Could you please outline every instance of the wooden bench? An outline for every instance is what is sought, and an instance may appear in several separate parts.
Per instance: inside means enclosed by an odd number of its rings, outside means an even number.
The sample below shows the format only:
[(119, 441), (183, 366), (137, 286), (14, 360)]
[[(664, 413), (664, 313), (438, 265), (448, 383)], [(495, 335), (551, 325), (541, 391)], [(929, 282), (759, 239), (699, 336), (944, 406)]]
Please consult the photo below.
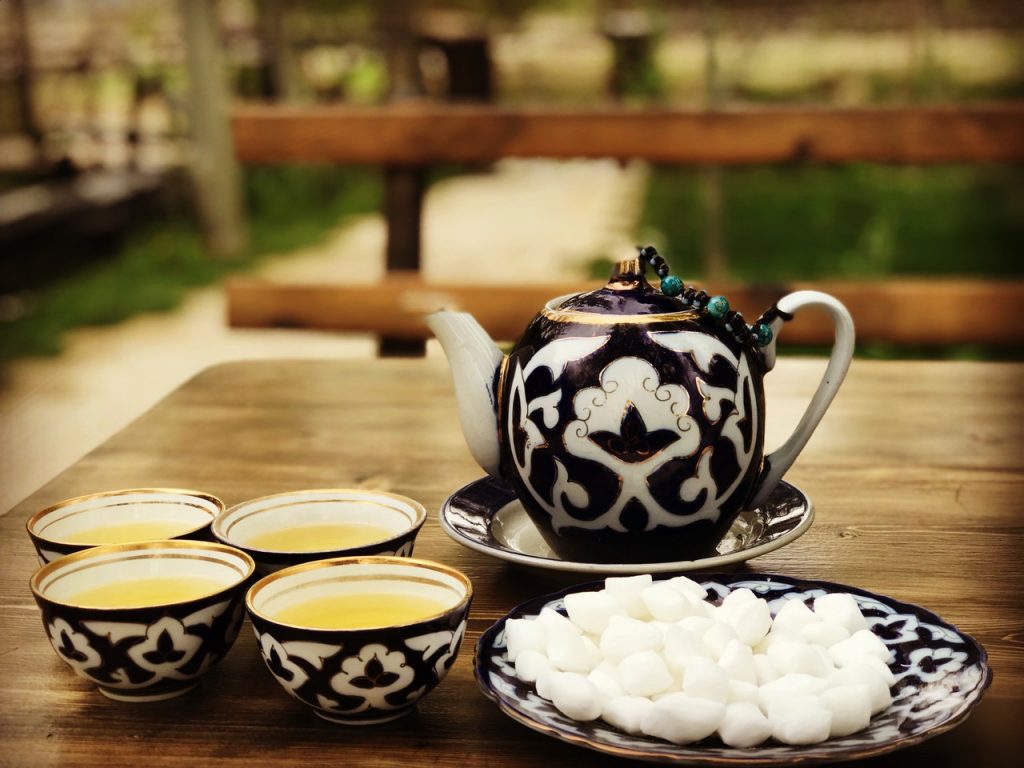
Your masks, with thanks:
[[(511, 109), (485, 105), (406, 102), (377, 108), (240, 106), (233, 111), (233, 133), (238, 157), (246, 164), (311, 163), (370, 164), (417, 170), (441, 163), (485, 164), (507, 157), (642, 159), (656, 164), (742, 166), (746, 165), (867, 162), (901, 164), (979, 163), (1018, 163), (1024, 161), (1024, 104), (878, 108), (852, 110), (766, 107), (717, 111), (594, 109)], [(428, 337), (421, 315), (440, 306), (438, 298), (477, 314), (496, 338), (513, 338), (548, 297), (580, 286), (481, 287), (431, 286), (418, 282), (421, 186), (392, 189), (386, 201), (389, 281), (377, 286), (290, 286), (238, 279), (229, 286), (229, 319), (236, 326), (291, 325), (378, 333), (393, 338), (419, 340)], [(907, 344), (973, 343), (1019, 346), (1024, 340), (1015, 319), (1024, 300), (1024, 282), (948, 280), (888, 281), (876, 283), (830, 283), (819, 286), (840, 297), (853, 311), (861, 339)], [(751, 318), (791, 287), (714, 286)], [(808, 323), (805, 331), (787, 331), (787, 342), (824, 343)]]
[[(423, 316), (432, 311), (445, 308), (471, 312), (494, 339), (515, 340), (546, 301), (558, 295), (601, 286), (599, 282), (558, 285), (505, 285), (499, 290), (489, 285), (443, 285), (423, 283), (416, 274), (399, 274), (377, 285), (346, 286), (278, 284), (250, 278), (234, 278), (227, 285), (230, 324), (235, 327), (290, 327), (373, 333), (414, 342), (431, 338)], [(1024, 305), (1024, 281), (891, 279), (877, 282), (838, 281), (765, 285), (729, 284), (706, 286), (709, 291), (725, 296), (751, 322), (785, 293), (810, 287), (836, 295), (850, 310), (857, 326), (858, 340), (903, 345), (948, 345), (968, 342), (997, 347), (1024, 347), (1024, 325), (1015, 321)], [(784, 340), (787, 344), (826, 345), (832, 342), (832, 325), (809, 310), (786, 327)]]

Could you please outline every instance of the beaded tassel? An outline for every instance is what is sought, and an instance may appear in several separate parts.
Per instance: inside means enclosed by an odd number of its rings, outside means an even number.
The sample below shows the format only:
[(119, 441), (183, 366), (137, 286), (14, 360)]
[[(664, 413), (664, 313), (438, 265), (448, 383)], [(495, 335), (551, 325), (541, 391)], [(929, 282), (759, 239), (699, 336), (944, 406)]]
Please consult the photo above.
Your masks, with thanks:
[(667, 296), (680, 298), (683, 304), (706, 312), (711, 317), (720, 323), (742, 343), (764, 347), (771, 343), (773, 336), (771, 328), (763, 318), (753, 326), (748, 326), (739, 312), (731, 310), (728, 300), (723, 296), (710, 296), (706, 292), (692, 287), (687, 287), (679, 277), (669, 274), (669, 265), (653, 246), (638, 247), (639, 257), (651, 265), (660, 278), (662, 292)]

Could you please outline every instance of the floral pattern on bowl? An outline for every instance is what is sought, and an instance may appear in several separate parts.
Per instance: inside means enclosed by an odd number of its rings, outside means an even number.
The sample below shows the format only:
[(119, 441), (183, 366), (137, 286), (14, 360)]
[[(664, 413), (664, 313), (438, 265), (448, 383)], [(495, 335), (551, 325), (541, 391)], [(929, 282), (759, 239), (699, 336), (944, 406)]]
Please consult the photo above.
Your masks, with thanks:
[(914, 745), (952, 728), (965, 719), (989, 686), (992, 675), (984, 649), (972, 638), (925, 609), (851, 587), (820, 581), (802, 580), (773, 575), (734, 574), (709, 576), (699, 581), (708, 589), (708, 599), (717, 604), (733, 589), (748, 588), (767, 600), (774, 614), (785, 600), (796, 596), (808, 602), (826, 593), (847, 592), (854, 596), (869, 624), (894, 653), (890, 666), (897, 680), (892, 687), (893, 703), (860, 732), (812, 746), (796, 747), (769, 742), (751, 749), (730, 748), (715, 737), (684, 747), (654, 738), (628, 735), (599, 720), (578, 723), (559, 712), (551, 703), (537, 695), (532, 685), (519, 680), (505, 653), (504, 624), (509, 619), (535, 616), (546, 606), (564, 613), (565, 594), (600, 589), (602, 582), (584, 584), (526, 602), (490, 627), (478, 641), (475, 660), (476, 678), (485, 695), (495, 701), (504, 713), (530, 728), (578, 746), (640, 760), (695, 765), (809, 765), (864, 758)]
[[(416, 702), (440, 683), (453, 665), (465, 634), (472, 592), (468, 579), (452, 569), (426, 561), (389, 557), (337, 558), (298, 566), (273, 573), (253, 586), (247, 602), (257, 644), (267, 668), (288, 694), (312, 708), (319, 717), (342, 724), (367, 724), (391, 721), (411, 711)], [(403, 625), (358, 629), (326, 629), (294, 626), (276, 621), (264, 612), (266, 601), (259, 592), (268, 593), (278, 579), (280, 592), (298, 594), (327, 569), (335, 569), (344, 580), (344, 570), (362, 569), (355, 577), (373, 584), (378, 579), (437, 580), (437, 585), (452, 591), (451, 606), (439, 615)]]
[[(228, 652), (237, 638), (244, 616), (243, 598), (254, 563), (242, 553), (210, 542), (168, 541), (98, 547), (68, 556), (41, 568), (33, 578), (33, 593), (40, 608), (46, 636), (59, 657), (80, 676), (94, 682), (108, 698), (126, 701), (155, 701), (179, 696), (198, 685), (201, 676)], [(186, 564), (175, 568), (178, 574), (190, 562), (221, 568), (230, 583), (206, 596), (170, 604), (140, 607), (104, 608), (72, 605), (53, 595), (47, 585), (63, 579), (75, 579), (77, 570), (120, 568), (126, 561), (161, 558)]]

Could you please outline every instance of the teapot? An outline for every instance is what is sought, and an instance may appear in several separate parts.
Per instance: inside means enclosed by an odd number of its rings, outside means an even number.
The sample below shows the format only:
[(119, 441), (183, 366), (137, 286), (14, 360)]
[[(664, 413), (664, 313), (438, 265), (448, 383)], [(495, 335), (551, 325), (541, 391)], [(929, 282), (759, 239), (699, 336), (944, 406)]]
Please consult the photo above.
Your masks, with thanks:
[[(837, 298), (807, 289), (785, 295), (749, 327), (727, 300), (684, 285), (653, 247), (646, 247), (635, 257), (617, 262), (604, 288), (555, 298), (544, 306), (506, 357), (469, 313), (441, 311), (426, 318), (449, 360), (462, 429), (472, 455), (486, 472), (509, 483), (540, 533), (561, 558), (584, 562), (629, 563), (695, 559), (712, 553), (740, 511), (762, 505), (805, 445), (843, 381), (852, 356), (855, 336), (851, 316)], [(835, 340), (825, 374), (793, 434), (776, 450), (764, 455), (764, 377), (775, 365), (778, 332), (802, 307), (824, 308), (835, 326)], [(648, 264), (661, 276), (660, 291), (645, 279)]]

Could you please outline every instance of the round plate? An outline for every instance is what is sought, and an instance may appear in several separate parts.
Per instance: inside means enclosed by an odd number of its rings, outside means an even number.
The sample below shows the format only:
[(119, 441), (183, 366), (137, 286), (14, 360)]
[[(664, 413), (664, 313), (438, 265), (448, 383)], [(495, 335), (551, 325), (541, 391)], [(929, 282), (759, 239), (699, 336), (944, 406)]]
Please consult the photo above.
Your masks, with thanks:
[(602, 581), (580, 585), (523, 603), (487, 630), (478, 641), (475, 659), (475, 676), (483, 692), (514, 720), (549, 736), (594, 750), (640, 760), (687, 765), (805, 765), (864, 758), (910, 746), (948, 730), (964, 720), (992, 681), (985, 650), (974, 640), (925, 609), (843, 585), (771, 575), (734, 574), (711, 576), (700, 582), (708, 589), (708, 599), (717, 604), (733, 589), (747, 587), (769, 602), (774, 616), (784, 600), (794, 596), (809, 601), (826, 593), (843, 592), (853, 595), (873, 630), (894, 653), (889, 665), (897, 680), (892, 687), (893, 705), (873, 718), (867, 728), (855, 734), (810, 746), (786, 746), (771, 741), (751, 749), (730, 748), (714, 737), (684, 747), (650, 737), (629, 735), (600, 721), (577, 722), (561, 714), (552, 704), (537, 695), (532, 684), (520, 682), (505, 653), (504, 624), (510, 618), (534, 617), (546, 606), (565, 614), (563, 597), (568, 593), (601, 589)]
[(440, 522), (445, 532), (460, 544), (488, 555), (514, 563), (551, 570), (584, 573), (630, 574), (709, 570), (744, 561), (772, 551), (793, 541), (809, 528), (813, 519), (813, 506), (809, 498), (795, 486), (782, 481), (762, 507), (742, 512), (718, 546), (716, 555), (700, 559), (649, 563), (631, 563), (615, 564), (566, 561), (553, 552), (544, 540), (509, 486), (492, 477), (484, 477), (465, 486), (449, 496), (440, 510)]

